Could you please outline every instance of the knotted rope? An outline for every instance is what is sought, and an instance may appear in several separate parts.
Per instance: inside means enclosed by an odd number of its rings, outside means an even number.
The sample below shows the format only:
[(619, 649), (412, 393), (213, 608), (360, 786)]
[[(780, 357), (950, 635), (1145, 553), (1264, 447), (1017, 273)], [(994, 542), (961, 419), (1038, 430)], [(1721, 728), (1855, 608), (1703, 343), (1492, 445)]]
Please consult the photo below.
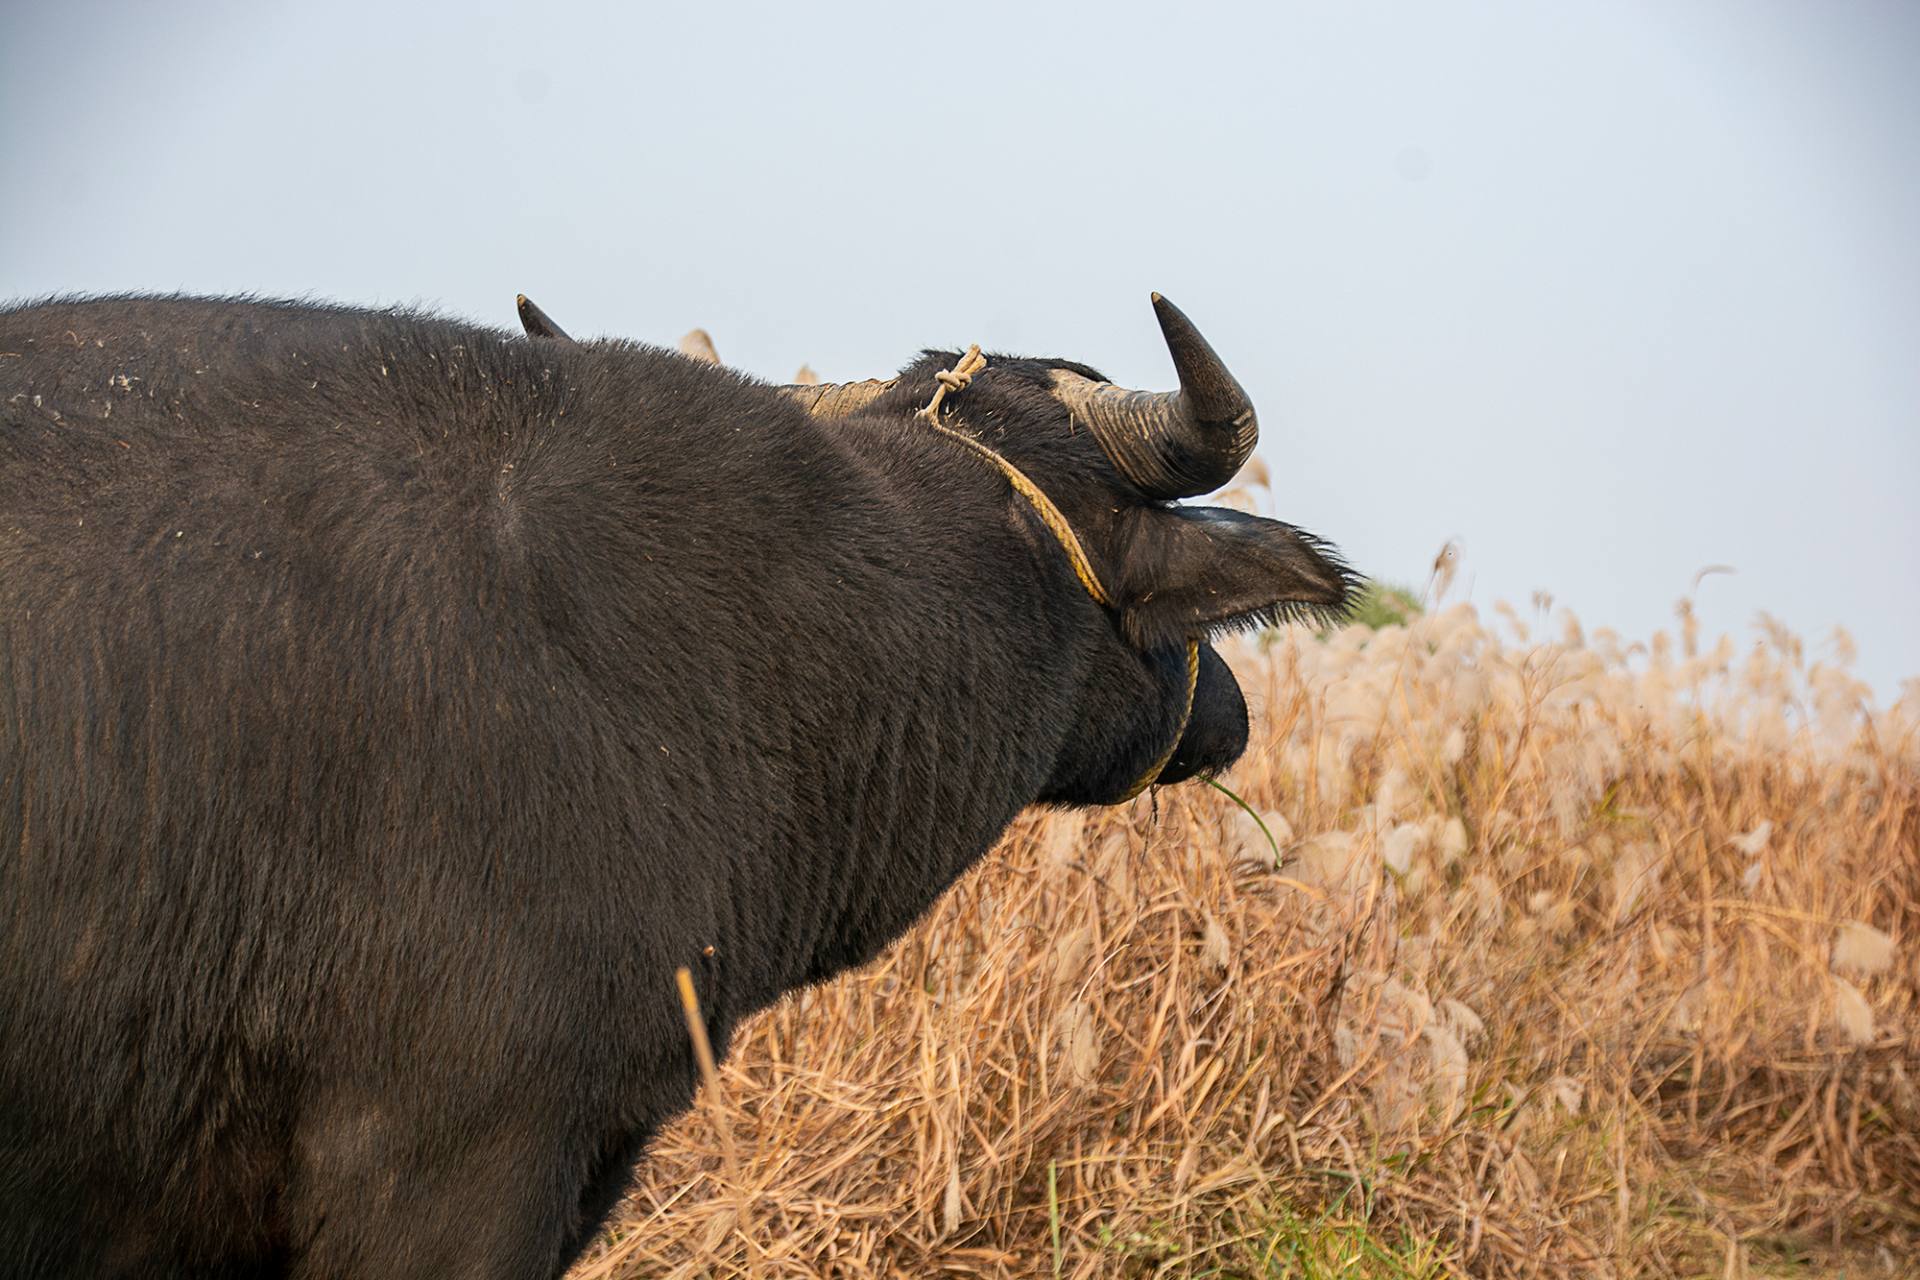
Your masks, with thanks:
[(935, 380), (939, 385), (928, 405), (919, 414), (930, 423), (938, 425), (938, 411), (948, 392), (960, 392), (970, 385), (974, 374), (985, 368), (987, 362), (978, 344), (973, 344), (952, 369), (935, 373)]
[[(973, 344), (951, 370), (938, 371), (934, 376), (938, 385), (928, 405), (917, 413), (934, 431), (962, 445), (994, 466), (1029, 504), (1065, 552), (1077, 578), (1090, 597), (1103, 608), (1114, 608), (1114, 602), (1065, 516), (1040, 487), (1000, 453), (975, 438), (943, 425), (938, 413), (947, 395), (964, 391), (987, 363), (977, 344)], [(1121, 803), (1134, 799), (1150, 785), (1170, 761), (1191, 720), (1198, 675), (1198, 641), (1189, 640), (1186, 650), (1186, 685), (1180, 723), (1170, 743), (1149, 768), (1120, 798)]]

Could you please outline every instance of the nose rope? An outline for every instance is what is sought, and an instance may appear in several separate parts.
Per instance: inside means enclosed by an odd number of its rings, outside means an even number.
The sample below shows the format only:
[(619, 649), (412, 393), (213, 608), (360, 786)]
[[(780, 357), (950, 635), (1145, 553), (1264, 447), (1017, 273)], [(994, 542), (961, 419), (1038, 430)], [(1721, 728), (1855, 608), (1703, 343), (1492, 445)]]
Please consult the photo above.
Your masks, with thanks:
[[(975, 438), (945, 426), (939, 421), (939, 411), (947, 395), (965, 390), (988, 362), (974, 343), (952, 369), (935, 373), (937, 387), (927, 406), (918, 413), (934, 431), (962, 445), (994, 466), (1036, 513), (1064, 551), (1077, 578), (1090, 597), (1105, 609), (1115, 605), (1066, 517), (1040, 487), (1000, 453)], [(1120, 804), (1134, 799), (1152, 783), (1169, 763), (1190, 722), (1197, 685), (1198, 665), (1198, 640), (1189, 640), (1186, 647), (1186, 676), (1184, 702), (1179, 724), (1165, 750), (1120, 798)]]

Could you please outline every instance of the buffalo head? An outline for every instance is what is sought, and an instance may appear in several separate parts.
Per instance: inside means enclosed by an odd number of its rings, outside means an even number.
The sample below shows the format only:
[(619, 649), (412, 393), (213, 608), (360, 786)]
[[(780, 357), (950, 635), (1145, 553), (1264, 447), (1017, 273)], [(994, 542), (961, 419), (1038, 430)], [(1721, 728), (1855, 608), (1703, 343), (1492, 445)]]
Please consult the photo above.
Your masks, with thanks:
[[(1255, 411), (1245, 391), (1197, 328), (1168, 300), (1155, 293), (1153, 306), (1177, 375), (1178, 391), (1158, 392), (1119, 388), (1094, 369), (1070, 360), (997, 355), (940, 406), (938, 424), (984, 445), (1034, 481), (1066, 518), (1104, 588), (1105, 602), (1079, 601), (1093, 657), (1080, 696), (1076, 732), (1040, 799), (1069, 805), (1110, 803), (1131, 795), (1143, 769), (1165, 759), (1150, 780), (1165, 785), (1216, 772), (1237, 760), (1247, 744), (1247, 708), (1234, 675), (1208, 641), (1222, 633), (1297, 619), (1328, 619), (1344, 614), (1360, 581), (1330, 546), (1293, 525), (1221, 507), (1177, 503), (1225, 486), (1250, 456), (1259, 438)], [(780, 389), (818, 420), (873, 427), (929, 429), (923, 412), (959, 355), (929, 350), (891, 379), (790, 386)], [(523, 299), (521, 309), (530, 337), (562, 337), (558, 327)], [(1198, 645), (1198, 677), (1188, 683), (1188, 651)], [(1041, 534), (1040, 554), (1062, 554)], [(982, 464), (955, 447), (959, 465)], [(885, 448), (887, 428), (874, 433), (874, 448)]]

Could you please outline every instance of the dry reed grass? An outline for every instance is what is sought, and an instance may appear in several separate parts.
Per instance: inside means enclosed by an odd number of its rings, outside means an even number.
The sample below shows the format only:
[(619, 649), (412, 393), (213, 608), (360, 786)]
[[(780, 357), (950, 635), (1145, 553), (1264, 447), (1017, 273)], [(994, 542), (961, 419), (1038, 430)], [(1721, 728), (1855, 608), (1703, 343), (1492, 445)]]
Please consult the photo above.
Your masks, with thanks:
[[(1770, 622), (1752, 652), (1703, 651), (1685, 604), (1678, 636), (1631, 648), (1562, 614), (1546, 643), (1510, 608), (1498, 629), (1462, 604), (1380, 632), (1278, 633), (1236, 658), (1255, 713), (1255, 741), (1228, 780), (1263, 817), (1280, 850), (1221, 793), (1190, 784), (1102, 814), (1034, 814), (876, 964), (768, 1010), (739, 1033), (714, 1093), (660, 1139), (607, 1240), (574, 1276), (1191, 1275), (1412, 1275), (1746, 1275), (1846, 1259), (1861, 1274), (1909, 1274), (1920, 1225), (1920, 681), (1889, 711), (1863, 710), (1864, 689)], [(740, 1154), (723, 1158), (720, 1119)]]

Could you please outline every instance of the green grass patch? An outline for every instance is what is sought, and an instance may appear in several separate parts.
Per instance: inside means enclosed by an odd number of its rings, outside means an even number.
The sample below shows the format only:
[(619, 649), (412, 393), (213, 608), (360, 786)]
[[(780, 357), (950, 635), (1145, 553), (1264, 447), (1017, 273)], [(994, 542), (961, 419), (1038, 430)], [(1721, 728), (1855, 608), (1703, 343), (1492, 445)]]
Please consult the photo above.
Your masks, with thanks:
[(1378, 581), (1369, 581), (1363, 589), (1348, 619), (1349, 623), (1376, 629), (1392, 625), (1405, 625), (1424, 612), (1418, 595), (1408, 588)]
[(1265, 1239), (1246, 1246), (1240, 1259), (1215, 1271), (1200, 1271), (1197, 1275), (1297, 1278), (1303, 1280), (1338, 1277), (1371, 1280), (1441, 1280), (1454, 1274), (1447, 1265), (1443, 1248), (1431, 1241), (1409, 1240), (1380, 1232), (1363, 1219), (1330, 1213), (1311, 1218), (1288, 1214), (1273, 1226)]
[(1161, 1225), (1121, 1236), (1103, 1231), (1103, 1244), (1123, 1260), (1116, 1274), (1190, 1277), (1202, 1280), (1450, 1280), (1462, 1274), (1450, 1264), (1448, 1250), (1435, 1240), (1411, 1238), (1396, 1229), (1375, 1225), (1344, 1196), (1319, 1213), (1302, 1214), (1283, 1204), (1258, 1217), (1241, 1210), (1224, 1212), (1215, 1222), (1214, 1241), (1182, 1249), (1170, 1228)]

